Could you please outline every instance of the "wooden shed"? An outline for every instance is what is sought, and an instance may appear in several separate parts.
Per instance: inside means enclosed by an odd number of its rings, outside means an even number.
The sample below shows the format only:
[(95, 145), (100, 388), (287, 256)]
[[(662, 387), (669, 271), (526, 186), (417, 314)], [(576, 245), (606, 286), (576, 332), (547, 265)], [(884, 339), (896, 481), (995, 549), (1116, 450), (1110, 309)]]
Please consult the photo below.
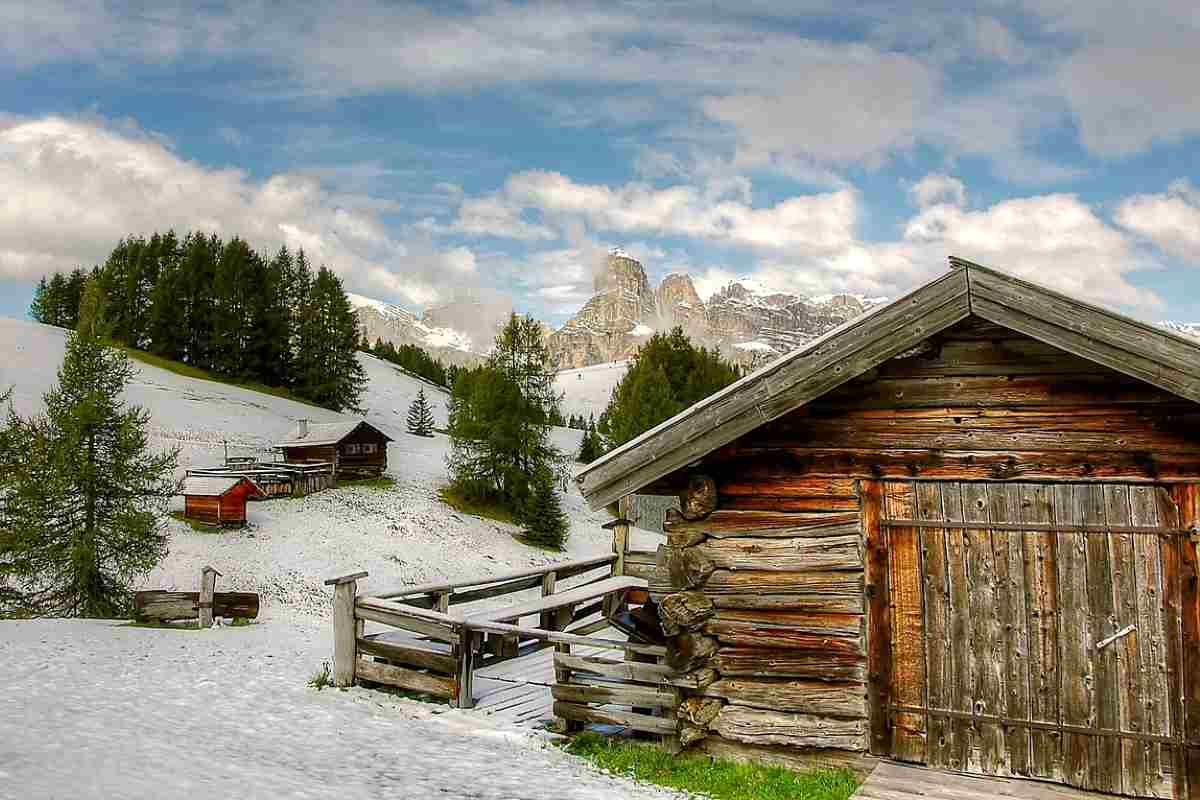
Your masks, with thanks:
[(577, 478), (590, 505), (602, 508), (632, 493), (682, 495), (683, 512), (670, 518), (650, 584), (674, 658), (697, 677), (705, 724), (686, 724), (681, 739), (714, 754), (799, 763), (866, 765), (881, 757), (969, 773), (1032, 778), (1133, 797), (1200, 798), (1200, 604), (1196, 550), (1200, 501), (1200, 344), (988, 268), (953, 258), (950, 273), (753, 373), (588, 466)]
[(331, 463), (335, 476), (347, 476), (359, 478), (380, 477), (387, 469), (387, 446), (392, 439), (365, 420), (352, 420), (329, 423), (314, 423), (301, 418), (284, 439), (274, 446), (283, 452), (285, 462), (296, 464)]
[(218, 477), (214, 476), (188, 476), (184, 481), (182, 493), (185, 499), (185, 518), (216, 525), (244, 525), (247, 519), (246, 508), (248, 498), (262, 495), (259, 489), (251, 480), (241, 476)]

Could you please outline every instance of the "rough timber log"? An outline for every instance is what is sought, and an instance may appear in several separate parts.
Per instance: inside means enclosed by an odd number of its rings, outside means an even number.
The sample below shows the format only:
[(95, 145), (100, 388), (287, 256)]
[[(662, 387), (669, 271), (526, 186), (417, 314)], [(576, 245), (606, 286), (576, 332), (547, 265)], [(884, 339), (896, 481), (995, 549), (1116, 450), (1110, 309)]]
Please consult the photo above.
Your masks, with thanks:
[(767, 540), (745, 537), (714, 539), (685, 552), (699, 551), (705, 560), (718, 568), (735, 570), (746, 569), (793, 572), (827, 570), (846, 570), (863, 569), (863, 555), (860, 535), (852, 534), (843, 536), (819, 537), (774, 538)]
[(659, 606), (660, 619), (667, 620), (682, 629), (695, 629), (715, 613), (715, 608), (711, 600), (702, 591), (686, 591), (667, 596)]
[(858, 718), (867, 718), (864, 684), (856, 682), (831, 683), (826, 681), (809, 680), (722, 678), (704, 690), (706, 695), (725, 699), (731, 704), (778, 711)]
[[(755, 609), (734, 609), (723, 608), (716, 609), (712, 623), (753, 625), (761, 627), (784, 629), (813, 634), (848, 637), (862, 636), (864, 625), (864, 616), (860, 613), (825, 613), (802, 611)], [(858, 612), (862, 611), (860, 602)]]
[(846, 571), (778, 572), (754, 570), (715, 570), (704, 585), (705, 593), (715, 598), (721, 595), (732, 595), (758, 592), (764, 594), (812, 594), (862, 598), (862, 573)]
[(678, 717), (702, 728), (708, 727), (718, 716), (724, 704), (719, 698), (697, 696), (688, 698), (680, 705), (677, 713)]
[(717, 538), (742, 537), (791, 538), (799, 536), (844, 536), (858, 531), (858, 514), (854, 512), (815, 512), (791, 513), (772, 511), (729, 511), (721, 510), (700, 521), (668, 522), (663, 526), (669, 536), (681, 536), (694, 532)]
[(864, 753), (827, 749), (803, 749), (774, 745), (755, 745), (730, 740), (711, 734), (698, 743), (697, 748), (713, 757), (736, 761), (775, 765), (802, 772), (818, 769), (849, 769), (861, 779), (866, 777), (877, 765), (877, 760)]
[(747, 593), (715, 596), (711, 598), (716, 609), (745, 610), (797, 611), (825, 613), (857, 614), (863, 612), (863, 601), (861, 596), (850, 594), (836, 596), (820, 594), (757, 594), (747, 590)]
[(700, 520), (711, 514), (717, 507), (718, 495), (715, 481), (710, 477), (703, 475), (694, 475), (689, 481), (687, 488), (680, 496), (680, 513), (683, 518), (689, 520)]
[(668, 663), (671, 667), (680, 672), (689, 672), (702, 666), (717, 652), (717, 640), (712, 637), (694, 633), (683, 633), (676, 637), (668, 653)]
[(721, 646), (710, 662), (722, 677), (772, 677), (862, 681), (865, 677), (865, 660), (862, 656), (843, 653), (793, 651)]
[(656, 568), (659, 572), (660, 580), (665, 577), (673, 588), (682, 589), (692, 589), (703, 585), (716, 567), (696, 546), (684, 549), (672, 547), (668, 545), (660, 545), (656, 558)]
[(724, 738), (754, 744), (773, 744), (797, 747), (829, 748), (860, 752), (865, 749), (866, 722), (861, 719), (844, 719), (810, 714), (784, 713), (727, 704), (721, 711), (713, 727), (714, 731)]
[(823, 633), (816, 634), (801, 632), (794, 629), (765, 627), (754, 623), (730, 622), (709, 622), (704, 627), (704, 632), (717, 638), (722, 645), (764, 648), (778, 650), (794, 650), (807, 652), (846, 655), (857, 655), (864, 654), (861, 636), (857, 632), (848, 636)]

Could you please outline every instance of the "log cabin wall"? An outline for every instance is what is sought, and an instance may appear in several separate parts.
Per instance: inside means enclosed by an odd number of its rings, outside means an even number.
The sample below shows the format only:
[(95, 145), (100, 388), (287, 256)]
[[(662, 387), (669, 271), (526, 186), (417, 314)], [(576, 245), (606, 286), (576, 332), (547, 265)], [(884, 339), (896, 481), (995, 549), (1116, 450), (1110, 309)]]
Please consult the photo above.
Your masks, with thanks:
[[(887, 555), (865, 536), (883, 511), (879, 479), (985, 481), (1083, 481), (1200, 482), (1200, 411), (1195, 404), (1010, 330), (971, 318), (790, 414), (757, 429), (658, 484), (659, 491), (691, 483), (684, 497), (684, 513), (670, 516), (651, 585), (676, 666), (695, 675), (703, 688), (680, 708), (683, 742), (715, 754), (781, 762), (789, 765), (836, 764), (864, 767), (872, 749), (871, 689), (889, 676), (868, 676), (868, 627), (889, 624), (886, 590), (874, 578), (887, 572)], [(687, 496), (712, 491), (713, 503), (688, 512)], [(864, 567), (874, 564), (870, 588)]]
[(339, 442), (337, 449), (338, 473), (355, 477), (377, 477), (383, 474), (387, 466), (387, 451), (388, 439), (379, 432), (366, 426), (361, 426)]

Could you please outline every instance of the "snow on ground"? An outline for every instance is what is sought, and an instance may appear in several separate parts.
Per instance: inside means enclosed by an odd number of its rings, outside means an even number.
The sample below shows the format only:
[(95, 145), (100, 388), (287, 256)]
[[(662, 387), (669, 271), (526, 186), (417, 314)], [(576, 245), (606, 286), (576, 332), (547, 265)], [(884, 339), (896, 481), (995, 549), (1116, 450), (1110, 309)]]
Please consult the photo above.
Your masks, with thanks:
[(317, 691), (304, 685), (328, 649), (326, 629), (274, 623), (196, 631), (137, 628), (114, 622), (52, 620), (0, 623), (0, 674), (4, 674), (4, 691), (0, 698), (0, 799), (29, 800), (48, 798), (121, 798), (125, 800), (191, 798), (526, 798), (539, 800), (680, 797), (600, 772), (548, 744), (544, 737), (496, 727), (484, 716), (362, 689)]
[(612, 392), (628, 370), (630, 363), (629, 359), (599, 364), (581, 368), (561, 371), (557, 373), (555, 385), (556, 391), (562, 394), (561, 408), (564, 415), (581, 414), (585, 417), (593, 415), (598, 419), (609, 403)]
[[(475, 577), (609, 552), (611, 537), (601, 527), (608, 514), (588, 511), (573, 483), (563, 502), (572, 526), (566, 554), (552, 554), (515, 541), (516, 527), (461, 514), (440, 503), (436, 489), (445, 482), (446, 437), (418, 438), (403, 432), (408, 405), (424, 385), (440, 426), (445, 422), (446, 393), (376, 358), (360, 355), (370, 381), (364, 399), (368, 419), (396, 439), (389, 447), (390, 488), (343, 487), (304, 497), (250, 503), (247, 528), (204, 533), (169, 518), (170, 554), (140, 585), (195, 591), (201, 566), (212, 563), (222, 574), (217, 589), (256, 591), (262, 595), (261, 618), (255, 626), (196, 632), (132, 628), (108, 622), (54, 621), (0, 623), (0, 670), (6, 689), (0, 698), (0, 797), (184, 797), (202, 793), (218, 797), (366, 797), (401, 788), (412, 797), (654, 797), (663, 795), (588, 771), (579, 762), (542, 746), (532, 732), (495, 730), (483, 717), (361, 690), (315, 692), (303, 683), (330, 653), (329, 592), (322, 580), (348, 571), (368, 570), (365, 592), (444, 578)], [(141, 365), (125, 399), (149, 408), (155, 446), (180, 447), (182, 466), (220, 463), (226, 439), (231, 453), (267, 456), (269, 444), (301, 417), (327, 422), (340, 416), (311, 406)], [(54, 384), (67, 332), (30, 322), (0, 318), (0, 391), (13, 385), (15, 407), (26, 414), (41, 410), (41, 395)], [(552, 440), (568, 453), (577, 450), (581, 432), (555, 428)]]

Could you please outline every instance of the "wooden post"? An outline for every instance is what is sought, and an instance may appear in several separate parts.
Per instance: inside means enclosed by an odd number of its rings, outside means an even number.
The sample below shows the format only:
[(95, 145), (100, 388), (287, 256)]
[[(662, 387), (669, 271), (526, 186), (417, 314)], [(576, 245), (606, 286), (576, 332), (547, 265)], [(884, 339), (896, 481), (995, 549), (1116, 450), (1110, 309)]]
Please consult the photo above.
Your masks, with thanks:
[(448, 613), (449, 609), (452, 590), (448, 591), (442, 592), (437, 595), (436, 610), (440, 613)]
[(364, 571), (326, 580), (325, 585), (334, 585), (333, 610), (334, 637), (333, 679), (335, 685), (341, 687), (350, 686), (354, 684), (357, 653), (357, 636), (359, 632), (359, 625), (355, 615), (355, 607), (357, 591), (357, 580), (366, 577), (368, 573)]
[[(612, 577), (619, 577), (625, 575), (625, 562), (629, 547), (629, 533), (631, 521), (622, 515), (601, 527), (612, 530), (612, 546), (615, 557), (611, 571)], [(603, 614), (610, 618), (622, 610), (615, 597), (609, 596), (604, 599)], [(618, 507), (622, 512), (627, 508), (628, 498), (624, 498), (618, 503)]]
[[(543, 576), (542, 583), (542, 597), (547, 597), (553, 595), (556, 589), (556, 571), (550, 571)], [(543, 629), (551, 629), (554, 621), (554, 616), (552, 612), (542, 612), (539, 626)]]
[(457, 695), (454, 699), (454, 706), (461, 709), (468, 709), (474, 707), (473, 688), (473, 677), (474, 657), (481, 635), (465, 625), (460, 629), (460, 644), (458, 648), (457, 689)]
[(211, 566), (205, 566), (202, 570), (198, 605), (198, 628), (203, 629), (210, 628), (213, 624), (213, 610), (216, 578), (221, 574)]

